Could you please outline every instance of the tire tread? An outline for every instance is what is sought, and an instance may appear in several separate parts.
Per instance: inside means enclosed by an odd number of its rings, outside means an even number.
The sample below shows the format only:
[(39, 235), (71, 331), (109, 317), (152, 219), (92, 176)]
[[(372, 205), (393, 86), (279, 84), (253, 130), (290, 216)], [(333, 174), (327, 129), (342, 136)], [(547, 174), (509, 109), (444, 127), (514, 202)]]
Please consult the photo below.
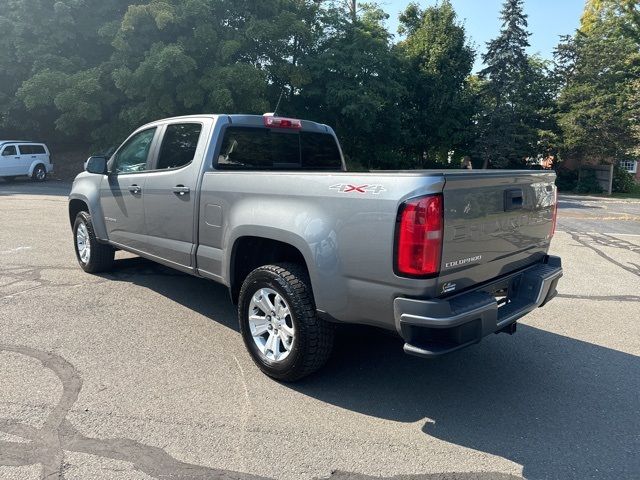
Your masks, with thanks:
[(91, 219), (91, 215), (85, 211), (80, 211), (76, 217), (76, 223), (74, 226), (74, 237), (77, 223), (80, 219), (85, 223), (91, 242), (91, 254), (89, 262), (85, 265), (77, 258), (84, 271), (90, 273), (96, 273), (108, 271), (113, 267), (115, 251), (110, 245), (103, 244), (98, 241), (94, 231)]
[[(307, 271), (303, 266), (295, 263), (277, 263), (275, 264), (262, 266), (251, 272), (243, 284), (240, 294), (240, 299), (243, 298), (253, 276), (267, 272), (282, 280), (279, 285), (288, 293), (292, 300), (299, 328), (302, 332), (298, 336), (297, 341), (301, 342), (301, 353), (286, 372), (276, 374), (260, 362), (256, 362), (265, 373), (279, 380), (291, 382), (304, 377), (320, 369), (327, 361), (331, 355), (333, 347), (334, 331), (333, 325), (318, 317)], [(242, 308), (243, 301), (239, 301), (239, 309)], [(244, 315), (240, 310), (239, 316)], [(244, 323), (241, 321), (241, 329)]]

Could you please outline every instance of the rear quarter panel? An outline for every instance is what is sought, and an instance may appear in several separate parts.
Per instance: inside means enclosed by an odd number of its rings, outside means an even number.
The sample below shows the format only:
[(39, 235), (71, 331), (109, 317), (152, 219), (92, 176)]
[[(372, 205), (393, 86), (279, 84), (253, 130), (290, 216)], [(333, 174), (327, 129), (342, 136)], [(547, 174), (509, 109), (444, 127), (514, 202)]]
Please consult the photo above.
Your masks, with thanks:
[[(204, 174), (201, 197), (198, 264), (229, 285), (232, 247), (242, 236), (257, 236), (289, 243), (301, 252), (308, 267), (317, 308), (339, 320), (377, 325), (393, 328), (393, 299), (398, 293), (421, 295), (429, 294), (434, 284), (433, 280), (418, 281), (399, 277), (393, 273), (393, 254), (395, 227), (398, 205), (408, 198), (441, 191), (444, 181), (441, 176), (429, 177), (417, 174), (380, 174), (273, 172), (233, 172), (211, 171)], [(351, 189), (347, 186), (361, 187), (366, 186), (374, 188)]]

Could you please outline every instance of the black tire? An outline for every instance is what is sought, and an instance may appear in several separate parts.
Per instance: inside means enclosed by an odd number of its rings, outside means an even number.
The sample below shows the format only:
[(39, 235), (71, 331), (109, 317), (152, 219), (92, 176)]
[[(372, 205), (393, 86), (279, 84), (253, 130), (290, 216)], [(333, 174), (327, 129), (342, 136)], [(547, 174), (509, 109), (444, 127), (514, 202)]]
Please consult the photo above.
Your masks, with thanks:
[(6, 181), (4, 182), (10, 183), (14, 182), (16, 177), (14, 176), (7, 176), (2, 178)]
[[(82, 211), (77, 214), (73, 229), (74, 241), (74, 248), (78, 262), (84, 271), (90, 273), (96, 273), (108, 271), (112, 269), (114, 261), (115, 250), (110, 246), (99, 242), (95, 235), (90, 214), (84, 211)], [(84, 225), (88, 234), (90, 250), (90, 253), (87, 262), (83, 261), (80, 254), (77, 240), (78, 228)]]
[(38, 164), (34, 169), (32, 173), (32, 180), (38, 182), (42, 182), (46, 181), (47, 175), (46, 167), (42, 164)]
[[(291, 382), (302, 378), (320, 369), (330, 357), (332, 351), (334, 335), (334, 326), (318, 317), (307, 271), (299, 265), (290, 263), (261, 266), (249, 274), (243, 283), (239, 296), (238, 313), (241, 332), (245, 345), (257, 366), (266, 374), (277, 380)], [(288, 304), (295, 332), (295, 337), (288, 355), (285, 359), (275, 362), (269, 359), (260, 351), (253, 338), (249, 324), (249, 308), (252, 297), (260, 288), (270, 288), (279, 293)]]

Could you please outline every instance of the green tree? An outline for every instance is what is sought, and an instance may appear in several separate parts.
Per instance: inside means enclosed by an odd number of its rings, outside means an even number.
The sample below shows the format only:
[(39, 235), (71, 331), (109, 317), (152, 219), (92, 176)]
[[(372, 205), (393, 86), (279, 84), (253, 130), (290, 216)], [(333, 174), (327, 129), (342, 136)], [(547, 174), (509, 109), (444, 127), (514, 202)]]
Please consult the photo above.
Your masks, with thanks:
[(203, 112), (239, 112), (261, 114), (274, 108), (281, 92), (292, 96), (309, 81), (309, 72), (300, 62), (312, 47), (320, 29), (317, 19), (319, 6), (314, 2), (289, 0), (257, 2), (231, 0), (212, 2), (208, 0), (168, 3), (161, 0), (151, 0), (148, 4), (129, 7), (114, 40), (113, 81), (128, 99), (119, 114), (126, 125), (138, 125), (141, 121), (170, 115)]
[(400, 17), (400, 32), (406, 35), (406, 39), (399, 43), (396, 50), (403, 61), (403, 81), (405, 85), (405, 95), (402, 102), (403, 135), (402, 140), (402, 149), (411, 159), (414, 165), (420, 167), (436, 163), (447, 163), (449, 152), (456, 151), (459, 157), (467, 153), (464, 147), (468, 142), (468, 133), (471, 129), (474, 103), (471, 87), (468, 81), (475, 55), (467, 41), (464, 26), (457, 22), (456, 14), (449, 0), (445, 0), (440, 4), (421, 10), (417, 4), (411, 3)]
[(0, 60), (13, 68), (0, 71), (0, 126), (6, 132), (38, 132), (38, 137), (85, 141), (89, 138), (104, 145), (119, 139), (137, 125), (159, 117), (200, 112), (232, 112), (263, 113), (274, 107), (281, 91), (294, 96), (309, 80), (309, 71), (300, 64), (315, 46), (322, 29), (319, 20), (320, 3), (310, 0), (268, 0), (261, 2), (246, 0), (191, 0), (187, 1), (145, 0), (131, 6), (127, 0), (8, 0), (0, 5), (0, 23), (11, 34), (2, 36)]
[(483, 82), (482, 92), (484, 109), (477, 118), (477, 140), (474, 154), (482, 159), (484, 168), (490, 165), (496, 167), (518, 167), (524, 165), (528, 159), (536, 155), (538, 148), (538, 134), (540, 119), (538, 100), (539, 82), (544, 78), (544, 72), (526, 53), (530, 34), (527, 30), (527, 18), (523, 10), (523, 0), (506, 0), (501, 13), (502, 25), (499, 36), (487, 44), (487, 52), (482, 56), (486, 67), (478, 74)]
[(111, 35), (113, 25), (126, 9), (127, 2), (123, 0), (54, 1), (50, 0), (6, 0), (0, 4), (0, 25), (3, 29), (0, 51), (0, 63), (4, 66), (0, 72), (0, 128), (10, 133), (35, 132), (37, 137), (53, 137), (56, 130), (71, 134), (88, 134), (96, 123), (102, 120), (102, 106), (112, 101), (108, 87), (102, 83), (103, 77), (100, 67), (111, 55)]
[(397, 146), (400, 133), (399, 104), (403, 88), (398, 75), (398, 62), (391, 48), (391, 36), (382, 24), (387, 17), (383, 11), (374, 6), (362, 4), (354, 18), (351, 10), (338, 3), (323, 11), (324, 35), (320, 38), (315, 55), (308, 57), (303, 65), (310, 71), (309, 82), (297, 97), (291, 107), (297, 114), (322, 121), (334, 127), (341, 140), (344, 152), (352, 166), (365, 166), (369, 168), (390, 168), (398, 166), (398, 157), (393, 149)]
[(610, 162), (621, 159), (630, 154), (638, 151), (639, 142), (637, 129), (640, 100), (638, 93), (638, 79), (640, 75), (640, 45), (633, 24), (633, 14), (637, 14), (637, 6), (632, 11), (612, 6), (603, 10), (593, 19), (588, 32), (578, 30), (574, 36), (565, 38), (556, 51), (557, 74), (563, 88), (558, 99), (558, 122), (563, 132), (563, 154), (581, 161)]

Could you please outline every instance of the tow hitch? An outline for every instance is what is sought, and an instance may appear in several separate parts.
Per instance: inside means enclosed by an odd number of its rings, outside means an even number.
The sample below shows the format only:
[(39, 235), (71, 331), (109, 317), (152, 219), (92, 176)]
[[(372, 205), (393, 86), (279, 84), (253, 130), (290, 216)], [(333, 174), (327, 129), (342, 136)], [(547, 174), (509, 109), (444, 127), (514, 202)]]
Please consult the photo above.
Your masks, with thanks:
[(501, 333), (508, 333), (506, 334), (513, 335), (517, 330), (517, 322), (514, 322), (510, 324), (497, 331), (496, 330), (496, 334)]

